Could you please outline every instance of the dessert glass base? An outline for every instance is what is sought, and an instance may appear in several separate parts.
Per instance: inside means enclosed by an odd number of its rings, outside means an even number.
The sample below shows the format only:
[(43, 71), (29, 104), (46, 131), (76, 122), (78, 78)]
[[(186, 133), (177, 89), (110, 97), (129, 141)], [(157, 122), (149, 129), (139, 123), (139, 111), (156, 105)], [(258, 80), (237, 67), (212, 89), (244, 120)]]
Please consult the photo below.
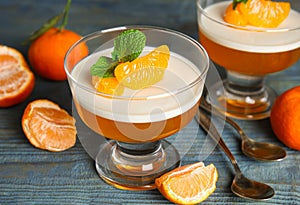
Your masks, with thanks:
[(180, 164), (180, 156), (175, 147), (165, 140), (160, 140), (160, 141), (137, 144), (131, 144), (114, 141), (109, 141), (102, 146), (95, 160), (97, 172), (102, 179), (108, 183), (118, 188), (128, 190), (146, 190), (155, 189), (156, 187), (154, 183), (155, 179), (162, 175), (162, 174), (171, 170), (179, 166)]
[(263, 119), (269, 117), (272, 106), (277, 96), (276, 92), (274, 90), (263, 83), (264, 77), (258, 76), (250, 76), (232, 72), (227, 71), (227, 79), (217, 83), (210, 87), (211, 95), (206, 97), (206, 100), (213, 106), (227, 116), (232, 117), (237, 119), (250, 120), (256, 120)]

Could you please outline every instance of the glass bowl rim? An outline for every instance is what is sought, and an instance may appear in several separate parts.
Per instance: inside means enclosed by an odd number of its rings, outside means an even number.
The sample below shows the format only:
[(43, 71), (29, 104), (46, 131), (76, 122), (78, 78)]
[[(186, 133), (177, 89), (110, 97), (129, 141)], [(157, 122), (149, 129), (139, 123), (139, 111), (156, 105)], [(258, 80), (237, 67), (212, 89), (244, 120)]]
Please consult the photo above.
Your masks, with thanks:
[[(84, 36), (72, 45), (67, 52), (64, 58), (64, 68), (69, 81), (70, 80), (78, 86), (83, 89), (90, 93), (92, 93), (104, 97), (115, 99), (126, 100), (130, 99), (131, 100), (144, 100), (161, 98), (170, 96), (170, 94), (175, 95), (183, 92), (191, 88), (195, 85), (202, 80), (205, 81), (205, 77), (209, 69), (210, 65), (210, 61), (207, 53), (203, 46), (197, 41), (193, 38), (189, 36), (178, 31), (162, 27), (155, 26), (141, 25), (128, 25), (126, 26), (122, 26), (105, 29), (94, 32)], [(89, 40), (105, 34), (111, 32), (128, 30), (129, 29), (154, 30), (158, 30), (158, 31), (171, 33), (186, 39), (198, 47), (198, 49), (202, 51), (202, 55), (205, 61), (206, 61), (203, 69), (201, 73), (195, 80), (180, 88), (175, 90), (171, 90), (170, 92), (153, 95), (136, 97), (128, 96), (121, 96), (103, 93), (90, 88), (83, 84), (79, 82), (72, 76), (67, 67), (67, 57), (74, 48), (81, 43), (85, 42)]]

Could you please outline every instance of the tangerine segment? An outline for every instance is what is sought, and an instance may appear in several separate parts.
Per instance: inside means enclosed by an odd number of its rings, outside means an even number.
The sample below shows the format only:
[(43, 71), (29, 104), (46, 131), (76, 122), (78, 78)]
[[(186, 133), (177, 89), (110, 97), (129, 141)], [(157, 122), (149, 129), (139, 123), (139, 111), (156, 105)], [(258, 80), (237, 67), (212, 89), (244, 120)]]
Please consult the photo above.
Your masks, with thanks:
[(155, 180), (156, 185), (158, 189), (162, 194), (165, 197), (172, 202), (178, 204), (196, 204), (201, 202), (205, 200), (208, 196), (212, 194), (216, 188), (216, 184), (218, 177), (217, 168), (212, 164), (206, 166), (201, 162), (197, 163), (183, 166), (175, 169), (163, 175)]
[(158, 47), (146, 55), (136, 59), (131, 62), (127, 62), (119, 64), (115, 69), (114, 72), (116, 79), (123, 85), (132, 89), (140, 89), (152, 85), (162, 79), (165, 70), (168, 66), (168, 62), (170, 57), (170, 52), (168, 46), (164, 45)]
[(98, 92), (100, 92), (113, 95), (122, 95), (124, 91), (124, 87), (121, 85), (120, 84), (115, 77), (102, 78), (97, 76), (92, 76), (92, 83), (95, 88)]
[(233, 4), (231, 3), (227, 8), (225, 12), (224, 19), (227, 22), (235, 25), (242, 26), (246, 26), (248, 23), (247, 19), (243, 16), (239, 8), (240, 7), (233, 9)]
[(75, 119), (71, 116), (63, 109), (53, 102), (45, 99), (39, 99), (41, 100), (36, 100), (28, 104), (24, 111), (22, 118), (22, 128), (26, 136), (32, 145), (38, 148), (43, 149), (50, 151), (63, 151), (75, 145), (76, 139), (76, 134)]
[[(248, 0), (247, 3), (240, 3), (236, 6), (235, 10), (228, 8), (225, 13), (224, 19), (226, 22), (238, 25), (236, 22), (240, 22), (235, 18), (240, 18), (240, 21), (247, 21), (247, 24), (250, 25), (259, 27), (272, 28), (278, 27), (288, 16), (291, 8), (289, 2), (274, 2), (270, 0)], [(232, 8), (232, 4), (228, 6)]]
[(7, 107), (15, 105), (25, 100), (29, 96), (32, 91), (34, 87), (34, 75), (29, 68), (22, 54), (17, 50), (0, 44), (0, 107)]

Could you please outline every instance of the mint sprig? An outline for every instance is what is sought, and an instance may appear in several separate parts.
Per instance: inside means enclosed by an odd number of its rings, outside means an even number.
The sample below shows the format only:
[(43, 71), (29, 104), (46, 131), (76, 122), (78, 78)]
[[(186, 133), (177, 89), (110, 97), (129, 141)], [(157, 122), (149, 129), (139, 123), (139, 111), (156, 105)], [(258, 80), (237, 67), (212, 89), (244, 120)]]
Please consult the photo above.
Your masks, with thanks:
[(118, 62), (116, 61), (114, 61), (110, 58), (103, 56), (101, 56), (94, 65), (90, 68), (90, 72), (92, 76), (98, 76), (103, 78), (112, 77), (114, 76), (114, 68), (117, 66)]
[(244, 3), (246, 4), (248, 0), (233, 0), (233, 9), (235, 9), (238, 4), (243, 2)]
[(117, 37), (114, 40), (114, 48), (111, 54), (111, 58), (109, 57), (101, 56), (93, 66), (91, 66), (90, 71), (91, 75), (102, 77), (100, 78), (114, 77), (114, 70), (117, 65), (124, 62), (132, 61), (138, 57), (142, 52), (145, 46), (146, 41), (146, 37), (140, 30), (131, 29), (123, 32)]

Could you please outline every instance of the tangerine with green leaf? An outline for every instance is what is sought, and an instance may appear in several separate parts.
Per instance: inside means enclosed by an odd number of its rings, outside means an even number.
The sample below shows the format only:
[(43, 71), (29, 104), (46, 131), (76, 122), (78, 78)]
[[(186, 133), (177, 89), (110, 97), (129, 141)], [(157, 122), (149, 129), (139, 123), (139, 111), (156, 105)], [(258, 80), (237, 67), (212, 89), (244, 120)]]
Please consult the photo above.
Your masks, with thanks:
[[(51, 80), (66, 80), (66, 74), (64, 70), (64, 58), (69, 48), (82, 37), (82, 36), (70, 30), (65, 29), (67, 22), (67, 18), (71, 2), (71, 0), (68, 0), (63, 13), (60, 14), (52, 18), (46, 23), (37, 31), (33, 33), (29, 40), (31, 41), (28, 52), (28, 56), (29, 62), (34, 70), (42, 77)], [(87, 45), (83, 44), (77, 48), (80, 50), (76, 52), (76, 55), (73, 60), (76, 63), (88, 54), (88, 50)], [(61, 25), (55, 28), (55, 26), (63, 16), (63, 20)]]
[[(28, 58), (31, 65), (36, 72), (38, 74), (42, 77), (52, 80), (66, 80), (66, 74), (64, 70), (64, 58), (69, 48), (82, 37), (76, 33), (66, 29), (60, 30), (57, 28), (52, 28), (46, 32), (34, 41), (30, 46), (28, 52)], [(79, 60), (86, 56), (88, 53), (88, 49), (83, 43), (80, 49), (80, 54), (75, 57)]]

